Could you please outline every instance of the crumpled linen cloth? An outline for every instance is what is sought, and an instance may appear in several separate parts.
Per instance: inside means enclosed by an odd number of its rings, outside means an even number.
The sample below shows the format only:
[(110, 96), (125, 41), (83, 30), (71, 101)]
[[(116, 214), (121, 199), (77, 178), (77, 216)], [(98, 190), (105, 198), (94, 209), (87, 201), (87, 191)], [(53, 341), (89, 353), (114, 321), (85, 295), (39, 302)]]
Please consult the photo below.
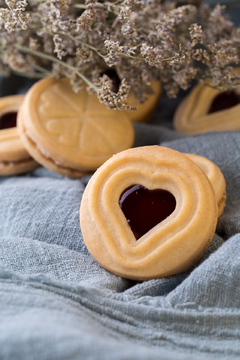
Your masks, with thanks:
[[(199, 154), (215, 162), (223, 172), (227, 185), (227, 200), (224, 212), (218, 222), (216, 233), (207, 251), (197, 264), (188, 272), (167, 278), (138, 282), (117, 277), (104, 269), (89, 255), (83, 240), (79, 223), (79, 209), (82, 195), (88, 179), (70, 180), (41, 167), (26, 175), (0, 178), (0, 360), (69, 360), (90, 359), (105, 360), (136, 359), (173, 360), (240, 359), (240, 132), (209, 133), (204, 135), (184, 136), (173, 131), (171, 120), (173, 112), (179, 100), (169, 100), (163, 97), (150, 124), (135, 124), (136, 137), (134, 146), (157, 144), (184, 152)], [(2, 79), (1, 88), (6, 95), (7, 90)]]

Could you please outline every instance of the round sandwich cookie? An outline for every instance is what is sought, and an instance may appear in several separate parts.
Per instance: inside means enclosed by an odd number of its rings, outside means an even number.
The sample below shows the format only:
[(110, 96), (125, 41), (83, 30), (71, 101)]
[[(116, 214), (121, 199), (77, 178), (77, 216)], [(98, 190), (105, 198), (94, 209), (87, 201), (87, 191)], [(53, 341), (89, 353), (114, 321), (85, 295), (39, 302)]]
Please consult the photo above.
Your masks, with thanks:
[(213, 162), (206, 158), (205, 157), (193, 154), (184, 154), (187, 156), (199, 166), (201, 167), (208, 177), (212, 185), (215, 192), (217, 204), (218, 204), (218, 217), (220, 217), (223, 213), (226, 201), (226, 182), (223, 174), (217, 165)]
[(32, 170), (39, 166), (39, 165), (29, 154), (25, 148), (19, 136), (18, 130), (16, 124), (17, 113), (24, 99), (24, 95), (13, 95), (0, 98), (0, 176), (15, 175), (27, 172)]
[(95, 173), (90, 180), (83, 195), (80, 210), (80, 225), (85, 243), (90, 253), (103, 267), (117, 275), (128, 279), (144, 280), (165, 277), (189, 270), (204, 253), (212, 240), (216, 226), (218, 212), (216, 198), (212, 184), (203, 170), (187, 156), (174, 150), (158, 146), (148, 146), (126, 150), (115, 155), (103, 164)]
[(35, 160), (47, 168), (53, 171), (68, 177), (77, 178), (85, 175), (90, 172), (93, 172), (109, 158), (116, 153), (132, 146), (134, 139), (134, 132), (132, 123), (129, 118), (124, 112), (112, 110), (108, 110), (104, 104), (101, 104), (95, 94), (89, 94), (85, 89), (79, 93), (74, 92), (68, 79), (64, 78), (56, 81), (52, 78), (46, 78), (34, 84), (27, 93), (18, 115), (18, 125), (21, 138), (26, 148)]
[[(240, 94), (233, 90), (222, 92), (209, 86), (201, 84), (194, 87), (190, 93), (183, 100), (179, 105), (176, 110), (173, 121), (174, 127), (178, 132), (186, 134), (192, 134), (216, 131), (240, 130)], [(239, 73), (240, 73), (240, 69), (234, 69)], [(209, 85), (211, 85), (211, 83), (208, 79)]]

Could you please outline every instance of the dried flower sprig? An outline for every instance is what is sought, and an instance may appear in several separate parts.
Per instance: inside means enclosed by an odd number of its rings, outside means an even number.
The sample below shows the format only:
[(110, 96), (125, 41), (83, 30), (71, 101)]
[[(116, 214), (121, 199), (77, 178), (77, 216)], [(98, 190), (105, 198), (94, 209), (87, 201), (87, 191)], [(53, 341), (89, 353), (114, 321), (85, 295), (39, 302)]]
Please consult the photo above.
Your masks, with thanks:
[[(240, 87), (240, 76), (232, 70), (240, 61), (240, 28), (236, 27), (225, 12), (225, 7), (218, 5), (213, 8), (199, 0), (184, 1), (189, 5), (182, 5), (181, 1), (161, 0), (98, 0), (28, 0), (0, 0), (0, 72), (5, 75), (13, 71), (24, 76), (40, 78), (51, 75), (57, 78), (68, 77), (75, 91), (81, 91), (84, 82), (90, 91), (95, 91), (100, 101), (112, 109), (128, 109), (127, 97), (130, 89), (142, 103), (151, 91), (151, 79), (155, 78), (160, 80), (169, 97), (176, 97), (180, 88), (185, 89), (189, 88), (194, 80), (209, 84), (206, 79), (211, 77), (213, 86), (222, 90)], [(113, 69), (120, 79), (119, 88), (114, 90), (112, 80), (109, 76), (109, 69)]]
[(25, 13), (25, 9), (27, 6), (27, 1), (25, 0), (21, 0), (17, 2), (13, 0), (6, 0), (6, 4), (9, 8), (1, 8), (0, 11), (0, 15), (1, 19), (5, 22), (6, 30), (10, 31), (13, 30), (21, 30), (19, 29), (26, 30), (27, 26), (30, 19), (30, 15), (27, 13)]

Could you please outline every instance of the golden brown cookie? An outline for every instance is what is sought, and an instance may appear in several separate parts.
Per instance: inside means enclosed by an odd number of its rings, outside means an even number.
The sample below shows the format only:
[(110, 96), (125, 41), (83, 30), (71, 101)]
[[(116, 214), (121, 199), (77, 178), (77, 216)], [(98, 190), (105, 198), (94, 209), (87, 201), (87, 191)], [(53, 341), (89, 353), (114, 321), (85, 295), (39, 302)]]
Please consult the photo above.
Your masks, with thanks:
[(90, 94), (85, 90), (77, 94), (73, 91), (68, 79), (55, 80), (51, 78), (46, 78), (37, 82), (27, 93), (18, 115), (18, 124), (21, 138), (25, 146), (34, 159), (47, 168), (63, 175), (75, 178), (83, 176), (88, 172), (94, 171), (110, 157), (115, 153), (131, 147), (134, 139), (134, 133), (132, 124), (127, 115), (120, 111), (107, 110), (105, 105), (100, 103), (94, 94)]
[(199, 166), (201, 167), (208, 177), (212, 185), (215, 192), (217, 204), (218, 204), (218, 216), (219, 218), (222, 214), (225, 206), (226, 198), (226, 184), (225, 179), (223, 174), (217, 165), (213, 162), (206, 158), (205, 157), (193, 154), (184, 154), (186, 155)]
[(223, 92), (221, 93), (217, 90), (205, 85), (197, 85), (192, 90), (188, 96), (184, 98), (177, 108), (173, 118), (174, 127), (178, 132), (186, 134), (192, 134), (216, 131), (235, 130), (240, 130), (240, 95), (232, 91), (230, 92)]
[(22, 173), (30, 171), (36, 168), (38, 165), (30, 156), (24, 147), (19, 137), (18, 131), (16, 127), (16, 119), (17, 113), (24, 99), (24, 95), (13, 95), (0, 98), (0, 175), (13, 175)]
[(179, 273), (188, 270), (203, 255), (211, 241), (215, 230), (217, 219), (217, 205), (214, 190), (208, 178), (202, 169), (186, 156), (174, 150), (158, 146), (149, 146), (130, 149), (117, 154), (110, 159), (97, 170), (90, 180), (83, 195), (80, 211), (80, 224), (85, 243), (92, 256), (105, 268), (118, 275), (126, 278), (142, 280), (164, 277)]
[(126, 111), (127, 115), (129, 116), (131, 121), (136, 122), (148, 122), (151, 118), (153, 114), (156, 109), (158, 102), (162, 92), (162, 90), (160, 82), (156, 80), (153, 80), (151, 84), (153, 92), (152, 94), (147, 95), (147, 100), (142, 104), (138, 102), (132, 93), (130, 93), (129, 98), (129, 104), (137, 108), (137, 110), (133, 111), (130, 110)]

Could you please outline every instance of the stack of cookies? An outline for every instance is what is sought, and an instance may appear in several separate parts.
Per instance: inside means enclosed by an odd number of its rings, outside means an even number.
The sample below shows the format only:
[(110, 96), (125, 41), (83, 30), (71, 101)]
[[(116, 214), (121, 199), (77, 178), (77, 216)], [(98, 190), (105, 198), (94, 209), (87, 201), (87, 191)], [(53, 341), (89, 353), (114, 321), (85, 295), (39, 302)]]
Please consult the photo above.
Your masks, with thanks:
[[(153, 92), (144, 104), (138, 104), (131, 93), (129, 100), (132, 106), (137, 106), (139, 110), (133, 111), (108, 110), (105, 105), (100, 103), (96, 95), (87, 93), (86, 88), (78, 94), (73, 91), (68, 79), (55, 80), (51, 78), (45, 78), (32, 86), (26, 95), (8, 97), (1, 99), (0, 110), (0, 123), (2, 127), (0, 138), (1, 155), (0, 160), (0, 175), (16, 174), (32, 170), (39, 164), (59, 174), (73, 178), (77, 178), (93, 172), (109, 158), (114, 154), (131, 147), (134, 139), (133, 121), (145, 121), (149, 120), (158, 101), (161, 91), (160, 82), (152, 81)], [(6, 116), (13, 113), (18, 123), (7, 124)]]
[(22, 173), (30, 171), (36, 168), (38, 164), (29, 154), (23, 145), (18, 132), (16, 125), (17, 114), (19, 109), (22, 104), (24, 99), (24, 95), (16, 95), (5, 97), (0, 99), (0, 175), (13, 175)]
[[(159, 146), (148, 146), (130, 149), (134, 141), (133, 121), (146, 121), (151, 114), (160, 94), (160, 85), (156, 82), (152, 84), (155, 92), (136, 112), (107, 110), (94, 94), (90, 94), (84, 89), (79, 95), (73, 91), (68, 79), (55, 80), (50, 77), (36, 83), (26, 94), (7, 97), (0, 99), (0, 175), (12, 175), (29, 171), (41, 165), (64, 176), (75, 178), (94, 173), (87, 186), (81, 203), (80, 216), (81, 229), (87, 248), (94, 258), (104, 267), (117, 275), (132, 279), (143, 280), (173, 275), (190, 269), (203, 254), (211, 241), (215, 230), (218, 217), (223, 213), (226, 199), (226, 186), (224, 176), (218, 167), (208, 159), (197, 155), (185, 154)], [(132, 106), (137, 105), (135, 100), (130, 97)]]

